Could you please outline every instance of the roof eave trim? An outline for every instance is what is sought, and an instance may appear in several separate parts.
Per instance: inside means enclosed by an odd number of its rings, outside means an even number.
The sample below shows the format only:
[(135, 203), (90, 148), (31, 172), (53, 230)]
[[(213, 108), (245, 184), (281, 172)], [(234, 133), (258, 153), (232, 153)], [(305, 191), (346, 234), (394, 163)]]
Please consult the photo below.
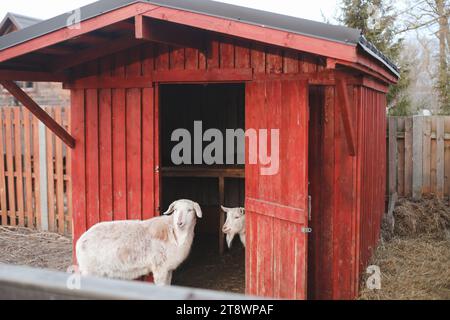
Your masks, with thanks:
[(381, 57), (378, 54), (368, 47), (362, 42), (361, 41), (358, 45), (367, 53), (380, 62), (392, 72), (396, 77), (400, 79), (400, 73), (388, 63)]

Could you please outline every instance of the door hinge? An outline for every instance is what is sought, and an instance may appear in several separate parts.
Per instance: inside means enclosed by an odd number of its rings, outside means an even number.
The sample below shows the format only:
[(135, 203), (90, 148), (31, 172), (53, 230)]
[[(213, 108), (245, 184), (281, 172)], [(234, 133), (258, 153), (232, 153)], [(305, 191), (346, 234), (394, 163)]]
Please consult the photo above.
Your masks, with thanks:
[(306, 227), (302, 227), (301, 232), (307, 234), (312, 233), (312, 228)]
[(309, 196), (308, 199), (308, 221), (311, 221), (312, 219), (312, 196)]

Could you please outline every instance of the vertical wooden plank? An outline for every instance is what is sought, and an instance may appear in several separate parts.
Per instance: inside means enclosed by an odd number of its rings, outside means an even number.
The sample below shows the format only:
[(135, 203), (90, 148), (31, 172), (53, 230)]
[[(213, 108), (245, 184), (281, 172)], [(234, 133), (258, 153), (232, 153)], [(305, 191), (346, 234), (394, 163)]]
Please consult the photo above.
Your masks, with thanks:
[(236, 67), (235, 66), (235, 57), (234, 42), (233, 38), (223, 37), (220, 42), (220, 68), (228, 69)]
[(8, 192), (9, 214), (10, 220), (9, 224), (12, 226), (16, 226), (16, 204), (15, 200), (16, 196), (15, 189), (15, 180), (14, 176), (15, 172), (14, 167), (13, 151), (12, 144), (12, 117), (11, 119), (12, 109), (7, 107), (5, 110), (5, 135), (7, 171), (6, 175), (8, 179)]
[[(57, 232), (56, 228), (55, 201), (55, 180), (54, 151), (54, 142), (55, 138), (52, 132), (48, 129), (46, 129), (46, 144), (47, 148), (46, 152), (47, 172), (48, 207), (49, 231), (52, 232)], [(47, 113), (49, 113), (52, 118), (55, 118), (53, 108), (46, 108)]]
[(298, 53), (295, 51), (287, 50), (284, 55), (283, 72), (287, 74), (296, 73), (300, 72), (299, 71), (299, 60)]
[[(57, 229), (59, 234), (65, 234), (65, 219), (64, 196), (64, 179), (63, 156), (63, 145), (61, 139), (55, 138), (55, 161), (56, 183), (56, 201), (57, 215), (56, 213), (57, 221)], [(62, 108), (60, 107), (55, 108), (55, 119), (59, 124), (63, 125), (62, 116)]]
[(206, 42), (208, 46), (207, 49), (206, 56), (206, 60), (207, 68), (210, 69), (219, 68), (220, 66), (220, 45), (219, 41), (215, 35), (209, 34), (207, 38), (209, 39)]
[[(156, 172), (155, 155), (154, 151), (158, 134), (155, 130), (155, 122), (159, 120), (155, 116), (155, 103), (154, 88), (144, 88), (142, 94), (142, 219), (148, 219), (157, 215), (157, 210), (155, 200), (156, 195), (155, 192), (155, 176)], [(143, 76), (151, 74), (151, 70), (145, 66), (151, 64), (153, 59), (151, 52), (144, 48), (143, 72)]]
[[(257, 235), (257, 239), (256, 250), (258, 250), (257, 257), (257, 288), (258, 295), (266, 297), (273, 297), (273, 275), (274, 277), (273, 268), (274, 259), (273, 244), (273, 239), (274, 235), (273, 230), (273, 218), (265, 216), (259, 216), (258, 221), (260, 231)], [(292, 283), (290, 289), (292, 293), (292, 286), (296, 284)]]
[(168, 45), (162, 44), (157, 44), (155, 47), (157, 54), (155, 58), (155, 69), (158, 70), (168, 70), (170, 67), (170, 49)]
[[(67, 147), (66, 148), (67, 153), (66, 158), (66, 174), (67, 178), (66, 183), (66, 192), (68, 212), (66, 217), (67, 225), (67, 231), (73, 238), (73, 222), (72, 224), (73, 216), (73, 199), (72, 176), (72, 149)], [(72, 132), (72, 126), (70, 109), (66, 107), (64, 112), (65, 118), (68, 124), (67, 128), (68, 132)]]
[(399, 196), (404, 196), (405, 194), (404, 186), (405, 178), (405, 141), (404, 137), (405, 131), (405, 119), (406, 118), (402, 117), (398, 119), (398, 125), (397, 134), (403, 134), (403, 139), (399, 139), (397, 136), (398, 154), (398, 161), (397, 180), (398, 184), (397, 185), (397, 191)]
[[(141, 178), (142, 170), (142, 147), (141, 143), (142, 125), (142, 98), (140, 89), (128, 89), (126, 95), (126, 139), (127, 173), (127, 218), (132, 220), (135, 219), (142, 219), (142, 182)], [(131, 62), (128, 66), (126, 72), (127, 76), (139, 76), (141, 71), (141, 64), (138, 58), (140, 52), (133, 48), (130, 53)]]
[(251, 52), (251, 65), (253, 69), (255, 74), (261, 74), (266, 72), (266, 57), (265, 48), (263, 45), (259, 44), (252, 43)]
[(99, 131), (98, 124), (99, 126), (98, 115), (98, 89), (88, 89), (86, 92), (86, 112), (85, 110), (86, 118), (86, 201), (87, 227), (89, 228), (100, 222), (99, 205)]
[(40, 152), (46, 152), (40, 150), (39, 135), (39, 121), (36, 117), (32, 117), (32, 130), (33, 152), (33, 159), (34, 188), (35, 208), (35, 212), (36, 226), (38, 230), (42, 230), (42, 213), (41, 192), (40, 183), (43, 178), (45, 182), (47, 177), (41, 177), (40, 170), (41, 161), (40, 158)]
[(30, 119), (30, 115), (29, 111), (24, 108), (22, 110), (23, 117), (24, 139), (24, 162), (25, 184), (25, 195), (26, 193), (25, 202), (25, 207), (27, 220), (26, 225), (29, 228), (34, 228), (34, 221), (33, 198), (33, 186), (32, 173), (31, 150), (31, 133), (32, 131)]
[[(437, 191), (437, 169), (436, 165), (437, 157), (436, 159), (437, 153), (437, 141), (435, 138), (431, 140), (430, 163), (430, 183), (429, 192), (435, 195), (436, 195)], [(436, 121), (438, 117), (433, 116), (432, 118), (431, 116), (431, 132), (437, 133), (436, 132)]]
[[(126, 111), (126, 93), (124, 89), (113, 89), (112, 109), (112, 113), (113, 165), (113, 196), (114, 220), (126, 220), (127, 204), (127, 194), (126, 190), (127, 180), (127, 174), (126, 170), (127, 166), (126, 153), (126, 120), (127, 116)], [(116, 56), (116, 67), (113, 71), (114, 76), (125, 77), (125, 69), (123, 66), (126, 60), (126, 57), (122, 52)]]
[(419, 199), (422, 197), (423, 169), (423, 163), (422, 159), (423, 153), (423, 145), (422, 141), (423, 135), (423, 117), (419, 116), (415, 116), (413, 119), (413, 180), (412, 184), (413, 198), (415, 199)]
[[(450, 202), (450, 138), (446, 138), (445, 141), (444, 171), (445, 171), (445, 194), (449, 199)], [(450, 116), (446, 116), (444, 118), (445, 128), (444, 130), (446, 135), (450, 137)]]
[[(99, 174), (100, 182), (99, 201), (100, 221), (113, 221), (113, 199), (112, 148), (112, 89), (101, 89), (99, 93)], [(100, 65), (100, 73), (104, 76), (111, 76), (112, 57), (102, 58)]]
[(423, 153), (422, 157), (423, 165), (423, 173), (422, 182), (423, 180), (422, 193), (426, 194), (430, 193), (431, 187), (431, 132), (432, 134), (431, 125), (431, 117), (423, 117), (423, 141), (422, 139), (423, 146)]
[(198, 49), (190, 48), (185, 48), (185, 69), (190, 70), (194, 70), (199, 68), (199, 51)]
[(161, 214), (161, 178), (160, 169), (161, 165), (160, 132), (160, 87), (156, 86), (154, 89), (154, 140), (154, 148), (153, 152), (155, 164), (154, 175), (154, 189), (155, 215)]
[(175, 70), (183, 70), (185, 67), (185, 48), (183, 47), (177, 47), (175, 48), (171, 48), (170, 51), (170, 69)]
[(283, 54), (281, 50), (282, 49), (278, 49), (270, 48), (271, 49), (267, 49), (266, 64), (266, 73), (269, 74), (279, 74), (283, 73)]
[(397, 141), (397, 117), (390, 117), (389, 120), (389, 194), (391, 195), (397, 192), (397, 170), (398, 166), (397, 155), (398, 150)]
[[(218, 241), (218, 245), (219, 253), (222, 255), (225, 251), (225, 241), (224, 243), (225, 237), (223, 231), (222, 233), (222, 228), (225, 222), (225, 215), (220, 212), (219, 220), (218, 233), (219, 237)], [(218, 190), (219, 198), (219, 202), (221, 205), (225, 204), (225, 181), (224, 177), (219, 177)]]
[(87, 227), (86, 205), (87, 201), (86, 196), (86, 131), (85, 98), (85, 91), (78, 89), (71, 91), (71, 123), (72, 135), (77, 142), (75, 147), (72, 151), (72, 191), (75, 196), (73, 198), (73, 231), (74, 235), (73, 242), (75, 245), (79, 237), (86, 231)]
[(437, 121), (436, 126), (436, 138), (437, 142), (436, 153), (436, 161), (437, 193), (438, 198), (442, 199), (444, 197), (445, 175), (445, 166), (444, 168), (445, 158), (445, 125), (443, 117), (439, 117), (435, 120)]
[(237, 40), (235, 44), (235, 67), (238, 68), (250, 68), (251, 64), (250, 44), (248, 42), (241, 40)]
[(1, 225), (8, 225), (8, 215), (7, 200), (6, 196), (7, 192), (5, 168), (5, 147), (3, 131), (4, 131), (4, 108), (0, 108), (0, 191)]
[(405, 196), (410, 197), (412, 196), (412, 183), (413, 165), (412, 161), (413, 157), (413, 146), (412, 148), (413, 140), (413, 121), (412, 117), (405, 118), (405, 179), (404, 184)]
[(24, 207), (23, 176), (22, 153), (22, 134), (21, 109), (17, 107), (13, 109), (14, 123), (14, 154), (16, 173), (16, 198), (17, 204), (18, 224), (21, 228), (25, 226)]

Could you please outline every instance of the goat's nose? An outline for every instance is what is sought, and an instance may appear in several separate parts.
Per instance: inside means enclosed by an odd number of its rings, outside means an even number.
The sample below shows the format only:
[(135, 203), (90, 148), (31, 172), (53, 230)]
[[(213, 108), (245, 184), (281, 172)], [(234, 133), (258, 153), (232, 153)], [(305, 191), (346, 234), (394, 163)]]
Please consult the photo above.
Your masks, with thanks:
[(225, 233), (226, 233), (230, 231), (230, 228), (226, 226), (224, 226), (222, 230), (224, 234)]

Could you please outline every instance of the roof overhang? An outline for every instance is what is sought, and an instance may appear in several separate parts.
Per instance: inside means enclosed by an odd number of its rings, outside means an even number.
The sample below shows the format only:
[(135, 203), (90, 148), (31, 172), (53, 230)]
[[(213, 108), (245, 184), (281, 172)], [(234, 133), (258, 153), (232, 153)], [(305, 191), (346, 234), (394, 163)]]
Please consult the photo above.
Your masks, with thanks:
[[(135, 24), (143, 17), (219, 33), (281, 47), (310, 53), (332, 59), (349, 67), (358, 67), (362, 71), (368, 70), (387, 83), (395, 83), (398, 79), (398, 70), (382, 56), (366, 43), (362, 41), (360, 36), (356, 39), (357, 30), (340, 27), (333, 27), (328, 25), (290, 17), (281, 20), (286, 22), (276, 24), (277, 18), (284, 17), (256, 10), (222, 4), (211, 1), (174, 0), (156, 1), (104, 0), (84, 7), (80, 9), (81, 19), (80, 28), (68, 27), (67, 22), (74, 13), (70, 12), (0, 38), (0, 70), (4, 70), (8, 63), (13, 63), (6, 68), (8, 72), (26, 72), (16, 60), (33, 55), (41, 55), (48, 51), (62, 50), (58, 45), (81, 38), (87, 38), (90, 34), (98, 32), (112, 25), (131, 21)], [(47, 67), (33, 71), (42, 73), (49, 72), (55, 75), (55, 78), (62, 78), (56, 71), (63, 71)], [(301, 22), (305, 31), (293, 30), (295, 26), (294, 21)], [(139, 40), (135, 32), (128, 34), (131, 46), (134, 40)], [(272, 26), (265, 25), (260, 22), (270, 17), (273, 21)], [(66, 60), (80, 54), (76, 51), (75, 55), (62, 56), (59, 60)], [(218, 14), (216, 10), (227, 8), (226, 16)], [(92, 48), (92, 51), (102, 50), (104, 44), (99, 48)], [(39, 64), (39, 59), (35, 58), (34, 64)], [(30, 58), (24, 59), (30, 63), (34, 61)], [(206, 9), (200, 6), (206, 3)]]

